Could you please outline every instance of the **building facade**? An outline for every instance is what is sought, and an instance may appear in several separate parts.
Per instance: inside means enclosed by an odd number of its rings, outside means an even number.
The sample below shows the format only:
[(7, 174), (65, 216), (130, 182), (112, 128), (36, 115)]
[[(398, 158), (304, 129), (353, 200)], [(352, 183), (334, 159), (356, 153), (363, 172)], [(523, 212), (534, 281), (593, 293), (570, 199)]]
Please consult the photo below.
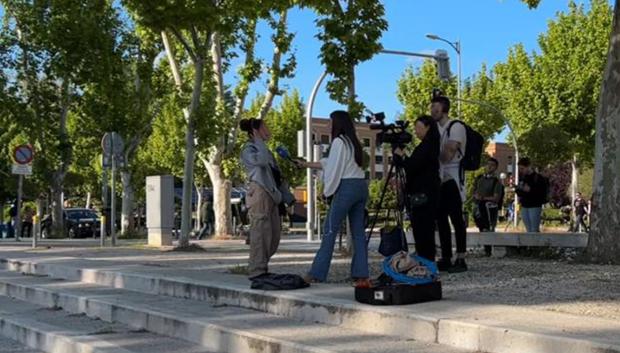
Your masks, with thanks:
[[(376, 137), (379, 131), (370, 129), (370, 124), (364, 123), (356, 123), (356, 132), (362, 146), (369, 159), (368, 166), (366, 170), (366, 177), (371, 180), (378, 179), (383, 179), (387, 177), (391, 160), (391, 152), (389, 148), (385, 149), (381, 146), (377, 146), (376, 141)], [(316, 144), (320, 144), (323, 152), (323, 157), (327, 156), (329, 146), (331, 142), (331, 131), (329, 123), (329, 119), (323, 118), (313, 118), (312, 124), (313, 140)]]
[(511, 145), (506, 143), (490, 142), (487, 146), (485, 150), (486, 154), (498, 160), (499, 164), (498, 169), (498, 174), (504, 173), (508, 178), (514, 174), (515, 166), (517, 162), (515, 159), (515, 150)]

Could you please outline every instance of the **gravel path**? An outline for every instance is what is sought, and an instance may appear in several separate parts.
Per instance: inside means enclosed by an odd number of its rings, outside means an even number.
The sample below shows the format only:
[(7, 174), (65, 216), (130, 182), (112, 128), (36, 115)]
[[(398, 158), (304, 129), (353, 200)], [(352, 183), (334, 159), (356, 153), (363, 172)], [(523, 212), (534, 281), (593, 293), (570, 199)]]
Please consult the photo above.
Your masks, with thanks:
[[(469, 272), (457, 274), (442, 274), (444, 296), (455, 300), (489, 304), (498, 304), (524, 306), (546, 310), (620, 320), (620, 266), (588, 265), (570, 263), (566, 261), (543, 260), (528, 258), (507, 258), (497, 259), (474, 255), (468, 258)], [(350, 263), (348, 259), (334, 259), (330, 271), (328, 283), (349, 283)], [(290, 264), (279, 263), (270, 267), (270, 271), (302, 274), (310, 268), (310, 261), (302, 263)], [(381, 273), (381, 258), (373, 257), (370, 264), (372, 277)]]

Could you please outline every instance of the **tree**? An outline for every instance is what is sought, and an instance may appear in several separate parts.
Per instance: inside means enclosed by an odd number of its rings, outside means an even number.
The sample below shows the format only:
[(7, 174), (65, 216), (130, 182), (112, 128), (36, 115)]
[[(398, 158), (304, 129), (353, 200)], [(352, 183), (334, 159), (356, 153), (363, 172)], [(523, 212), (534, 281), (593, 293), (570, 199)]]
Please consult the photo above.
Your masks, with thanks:
[[(607, 263), (620, 263), (620, 244), (617, 239), (620, 232), (620, 182), (618, 172), (620, 168), (620, 154), (617, 149), (620, 144), (620, 0), (615, 0), (614, 5), (613, 18), (608, 52), (596, 117), (595, 144), (595, 162), (593, 208), (591, 230), (588, 244), (587, 253), (591, 261)], [(530, 6), (537, 5), (537, 1), (531, 1)]]
[(69, 129), (69, 120), (75, 116), (74, 108), (81, 97), (84, 85), (100, 78), (100, 67), (110, 49), (117, 45), (115, 29), (119, 27), (119, 23), (110, 4), (103, 0), (92, 1), (58, 0), (39, 2), (19, 0), (3, 0), (5, 15), (3, 35), (3, 54), (13, 58), (6, 69), (15, 73), (14, 81), (11, 85), (17, 103), (14, 108), (19, 111), (22, 131), (21, 136), (15, 135), (14, 142), (26, 139), (34, 144), (39, 156), (34, 162), (35, 178), (34, 182), (43, 191), (50, 185), (54, 208), (52, 214), (55, 234), (64, 233), (62, 209), (62, 197), (64, 186), (73, 158), (73, 146)]
[[(298, 91), (293, 89), (293, 92), (284, 94), (281, 102), (277, 108), (273, 110), (271, 115), (267, 120), (267, 124), (273, 136), (269, 142), (269, 147), (273, 150), (278, 146), (284, 146), (293, 157), (296, 153), (297, 149), (297, 131), (303, 130), (305, 108)], [(296, 167), (288, 161), (280, 160), (279, 166), (282, 170), (283, 177), (288, 181), (291, 186), (297, 186), (303, 183), (303, 179), (305, 175), (304, 171)]]
[(382, 46), (379, 42), (383, 32), (387, 30), (388, 24), (384, 17), (385, 11), (382, 3), (376, 0), (334, 0), (330, 1), (316, 1), (314, 5), (320, 17), (316, 22), (321, 31), (316, 37), (323, 42), (320, 55), (321, 62), (326, 66), (326, 72), (334, 77), (327, 84), (327, 90), (333, 100), (346, 105), (351, 116), (355, 118), (360, 118), (364, 107), (356, 98), (355, 87), (355, 67), (360, 63), (370, 59), (381, 50)]

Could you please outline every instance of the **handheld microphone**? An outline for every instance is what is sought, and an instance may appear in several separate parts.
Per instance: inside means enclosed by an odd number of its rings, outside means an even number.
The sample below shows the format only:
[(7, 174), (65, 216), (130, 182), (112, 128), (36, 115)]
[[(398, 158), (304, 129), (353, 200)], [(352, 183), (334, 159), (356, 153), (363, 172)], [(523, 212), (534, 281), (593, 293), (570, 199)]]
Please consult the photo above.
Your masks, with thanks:
[(282, 158), (292, 162), (294, 162), (290, 156), (290, 155), (287, 149), (283, 146), (278, 146), (276, 149), (276, 153)]

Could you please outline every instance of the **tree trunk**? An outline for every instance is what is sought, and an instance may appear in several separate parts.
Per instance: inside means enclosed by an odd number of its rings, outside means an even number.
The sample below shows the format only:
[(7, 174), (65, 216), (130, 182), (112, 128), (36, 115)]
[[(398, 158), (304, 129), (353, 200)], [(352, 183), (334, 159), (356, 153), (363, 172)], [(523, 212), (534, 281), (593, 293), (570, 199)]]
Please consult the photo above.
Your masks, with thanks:
[(202, 186), (197, 184), (195, 185), (197, 196), (197, 200), (195, 209), (196, 219), (194, 226), (194, 230), (197, 232), (201, 229), (202, 219), (201, 215), (202, 201)]
[(65, 235), (63, 211), (63, 189), (64, 175), (61, 179), (55, 177), (52, 183), (51, 193), (52, 195), (52, 230), (51, 235), (54, 237), (64, 237)]
[[(184, 116), (186, 121), (184, 167), (181, 217), (181, 233), (179, 237), (179, 247), (184, 247), (189, 245), (189, 235), (191, 228), (191, 200), (193, 185), (193, 176), (195, 153), (195, 114), (199, 107), (202, 90), (202, 86), (204, 75), (204, 57), (193, 53), (192, 60), (194, 67), (194, 76), (191, 100), (188, 108), (183, 109)], [(183, 91), (183, 83), (181, 75), (181, 71), (175, 58), (166, 32), (163, 30), (161, 34), (166, 53), (177, 88), (181, 94)], [(183, 37), (176, 37), (183, 42)]]
[(603, 263), (620, 263), (620, 244), (619, 240), (620, 232), (620, 182), (619, 178), (620, 164), (620, 0), (615, 0), (615, 7), (609, 52), (605, 71), (596, 121), (594, 191), (592, 206), (593, 210), (591, 229), (587, 252), (591, 261)]
[(128, 234), (126, 233), (134, 230), (134, 222), (132, 214), (133, 213), (135, 193), (131, 181), (132, 176), (130, 171), (126, 170), (122, 170), (120, 174), (121, 175), (122, 189), (122, 199), (121, 222), (121, 234)]
[(576, 196), (576, 194), (579, 190), (578, 178), (579, 176), (579, 170), (577, 158), (577, 155), (573, 155), (573, 157), (571, 161), (571, 184), (570, 188), (571, 194), (571, 205), (573, 209), (573, 217), (577, 216), (576, 215), (574, 207)]
[(52, 190), (54, 203), (52, 215), (52, 231), (55, 236), (64, 236), (65, 233), (63, 211), (63, 202), (64, 182), (71, 160), (72, 153), (67, 130), (67, 120), (70, 103), (70, 82), (65, 78), (60, 86), (62, 99), (59, 126), (59, 146), (60, 164), (57, 170), (53, 173)]
[(227, 237), (233, 235), (232, 226), (232, 217), (230, 195), (232, 186), (230, 181), (225, 178), (221, 165), (210, 162), (203, 159), (203, 163), (204, 163), (209, 175), (213, 189), (213, 207), (215, 215), (215, 237)]

